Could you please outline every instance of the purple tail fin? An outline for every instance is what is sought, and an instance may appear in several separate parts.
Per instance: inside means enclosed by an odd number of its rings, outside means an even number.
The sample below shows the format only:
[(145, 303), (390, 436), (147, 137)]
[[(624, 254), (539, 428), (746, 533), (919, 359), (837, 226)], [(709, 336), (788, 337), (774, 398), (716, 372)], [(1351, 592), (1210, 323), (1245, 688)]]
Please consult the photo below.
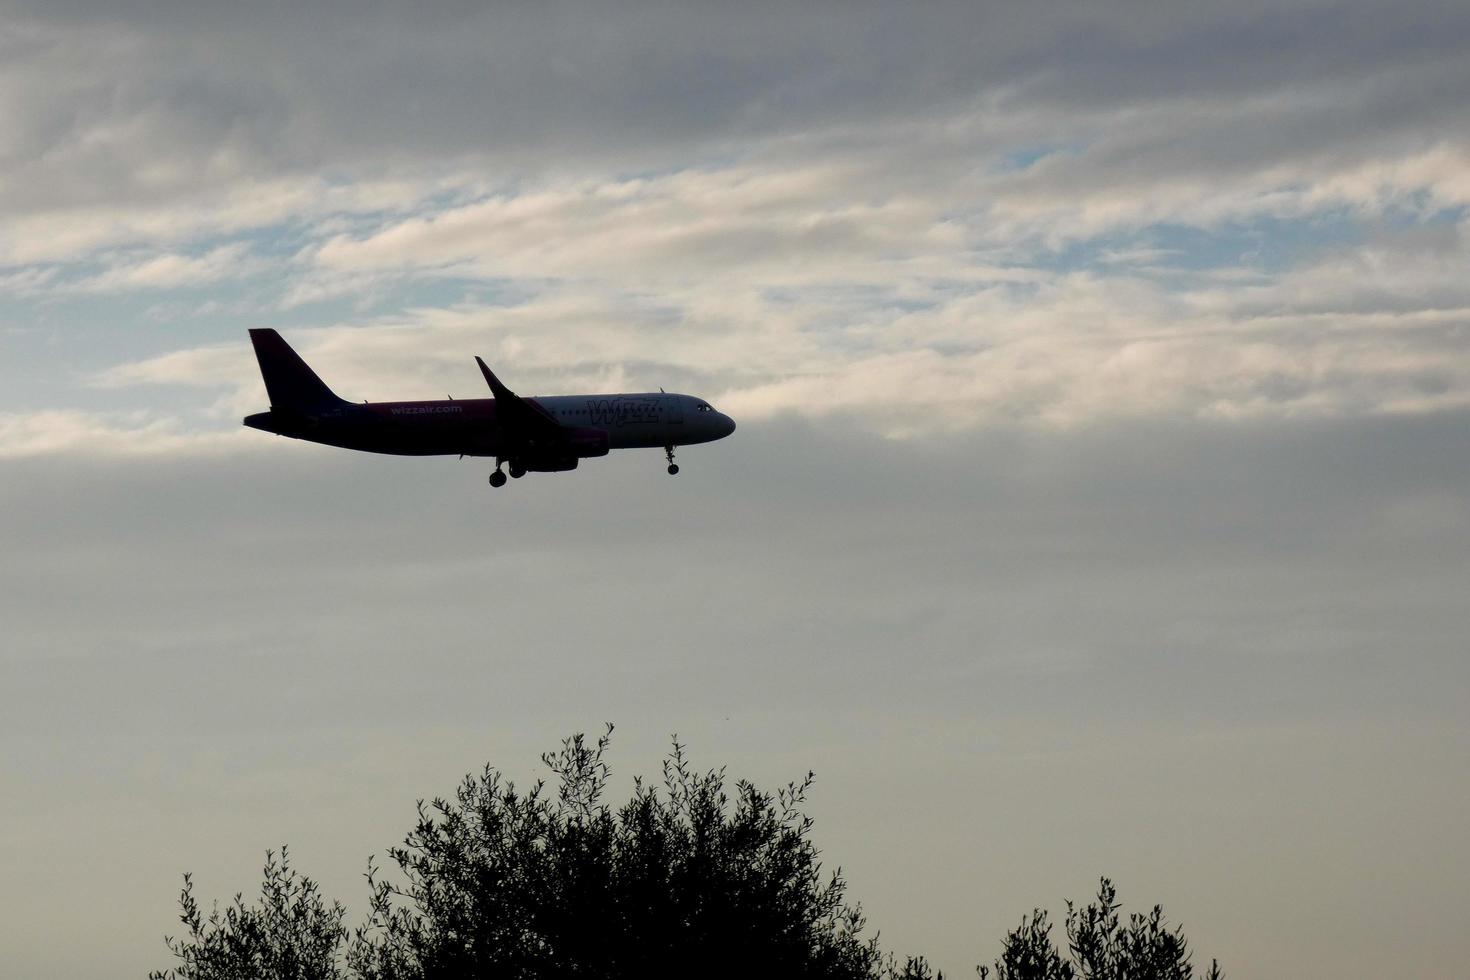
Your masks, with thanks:
[(272, 408), (307, 412), (336, 405), (343, 401), (329, 389), (306, 363), (280, 336), (274, 329), (262, 328), (249, 331)]

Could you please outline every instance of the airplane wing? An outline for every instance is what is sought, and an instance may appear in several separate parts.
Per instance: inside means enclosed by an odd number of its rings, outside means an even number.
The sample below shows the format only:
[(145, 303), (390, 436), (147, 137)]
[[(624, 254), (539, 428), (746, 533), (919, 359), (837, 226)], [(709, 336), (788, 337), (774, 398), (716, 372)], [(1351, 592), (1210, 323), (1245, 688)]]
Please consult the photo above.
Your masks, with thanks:
[(513, 393), (497, 378), (481, 358), (477, 356), (476, 360), (491, 390), (496, 403), (496, 413), (497, 421), (507, 439), (513, 443), (520, 443), (532, 448), (551, 442), (566, 440), (567, 431), (552, 415), (538, 405)]

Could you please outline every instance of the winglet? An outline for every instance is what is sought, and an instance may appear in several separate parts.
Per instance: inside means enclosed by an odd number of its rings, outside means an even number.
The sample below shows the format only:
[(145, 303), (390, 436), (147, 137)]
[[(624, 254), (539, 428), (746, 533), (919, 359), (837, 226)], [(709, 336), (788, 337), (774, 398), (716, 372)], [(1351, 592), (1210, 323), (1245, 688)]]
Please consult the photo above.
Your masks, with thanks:
[(495, 398), (513, 400), (517, 397), (505, 386), (499, 380), (480, 357), (476, 356), (476, 361)]

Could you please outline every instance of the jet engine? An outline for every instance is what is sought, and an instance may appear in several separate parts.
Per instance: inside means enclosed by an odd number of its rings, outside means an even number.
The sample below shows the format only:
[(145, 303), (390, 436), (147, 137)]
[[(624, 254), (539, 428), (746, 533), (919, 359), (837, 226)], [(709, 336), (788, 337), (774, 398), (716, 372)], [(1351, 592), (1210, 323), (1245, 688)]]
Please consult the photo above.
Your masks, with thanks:
[(568, 448), (576, 458), (587, 458), (605, 456), (609, 451), (609, 435), (605, 430), (590, 428), (574, 429), (567, 440)]
[(578, 465), (578, 459), (570, 456), (541, 456), (525, 459), (522, 464), (524, 469), (529, 472), (560, 472), (576, 469)]
[(559, 472), (575, 469), (580, 459), (607, 455), (609, 451), (609, 438), (607, 432), (599, 429), (586, 428), (573, 430), (554, 452), (531, 456), (524, 460), (524, 469), (534, 472)]

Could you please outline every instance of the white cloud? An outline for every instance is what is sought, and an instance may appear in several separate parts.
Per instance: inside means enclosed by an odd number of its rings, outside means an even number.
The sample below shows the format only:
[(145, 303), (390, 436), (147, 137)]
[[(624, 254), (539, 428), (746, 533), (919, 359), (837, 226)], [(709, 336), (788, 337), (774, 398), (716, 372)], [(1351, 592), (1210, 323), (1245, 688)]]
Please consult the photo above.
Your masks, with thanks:
[(0, 275), (0, 296), (5, 294), (24, 297), (36, 295), (46, 291), (56, 281), (59, 271), (55, 266), (30, 266), (16, 271)]
[(231, 243), (214, 248), (200, 255), (166, 253), (137, 258), (130, 256), (113, 259), (101, 273), (77, 283), (72, 288), (84, 292), (109, 292), (122, 290), (188, 288), (230, 279), (242, 278), (266, 270), (270, 264), (249, 255), (249, 247), (243, 243)]
[(117, 365), (87, 379), (92, 386), (100, 388), (118, 388), (143, 384), (206, 386), (242, 385), (254, 377), (255, 364), (247, 342), (236, 344), (179, 350), (158, 357)]
[(468, 275), (538, 278), (601, 278), (615, 281), (662, 282), (719, 277), (747, 280), (754, 276), (772, 285), (823, 278), (852, 281), (879, 273), (878, 266), (900, 260), (928, 259), (934, 273), (966, 274), (957, 252), (964, 245), (959, 229), (943, 218), (943, 201), (894, 195), (878, 187), (872, 196), (854, 192), (865, 177), (859, 168), (823, 163), (783, 170), (749, 166), (544, 189), (492, 198), (387, 225), (364, 236), (336, 235), (311, 253), (314, 264), (333, 273), (436, 271)]
[[(918, 309), (866, 295), (841, 299), (799, 291), (775, 298), (754, 287), (691, 288), (640, 296), (595, 285), (566, 284), (513, 306), (482, 304), (419, 310), (375, 324), (286, 333), (329, 383), (345, 397), (402, 398), (481, 394), (470, 355), (484, 354), (516, 389), (528, 394), (665, 385), (698, 390), (738, 417), (765, 418), (789, 412), (814, 417), (839, 416), (890, 436), (903, 437), (1015, 424), (1071, 429), (1121, 419), (1332, 417), (1451, 410), (1470, 404), (1470, 355), (1460, 337), (1470, 319), (1454, 311), (1332, 314), (1299, 302), (1294, 312), (1259, 316), (1260, 290), (1222, 291), (1209, 280), (1197, 291), (1179, 291), (1142, 277), (1052, 273), (1021, 283), (986, 284), (933, 295)], [(110, 370), (98, 379), (102, 384), (178, 383), (221, 387), (231, 409), (249, 410), (260, 398), (253, 360), (244, 345), (179, 352)], [(1284, 296), (1309, 296), (1329, 273), (1316, 266), (1275, 279), (1269, 288)]]
[(0, 413), (0, 458), (15, 458), (67, 454), (94, 456), (132, 456), (221, 453), (249, 447), (243, 431), (208, 431), (183, 425), (179, 419), (144, 411), (111, 413), (70, 410), (46, 410), (32, 412)]
[[(54, 201), (18, 212), (0, 240), (14, 294), (59, 289), (169, 291), (274, 268), (270, 296), (252, 297), (261, 318), (319, 303), (324, 327), (286, 332), (348, 397), (419, 397), (478, 390), (469, 355), (494, 356), (526, 392), (669, 383), (696, 385), (745, 415), (844, 413), (890, 435), (1014, 422), (1069, 427), (1117, 417), (1249, 417), (1433, 411), (1463, 405), (1467, 383), (1460, 311), (1470, 308), (1462, 230), (1427, 229), (1470, 201), (1470, 146), (1452, 130), (1428, 127), (1452, 107), (1443, 99), (1404, 102), (1427, 85), (1461, 82), (1454, 58), (1434, 56), (1406, 68), (1387, 52), (1305, 77), (1268, 51), (1270, 76), (1140, 90), (1129, 86), (1174, 62), (1136, 61), (1137, 74), (1033, 52), (1041, 60), (975, 88), (947, 78), (943, 97), (901, 111), (815, 114), (804, 126), (764, 125), (737, 142), (671, 136), (685, 152), (629, 172), (590, 157), (563, 168), (496, 169), (496, 149), (472, 138), (461, 155), (389, 154), (337, 171), (262, 157), (261, 131), (191, 121), (217, 141), (199, 188), (187, 188), (188, 157), (146, 152), (128, 187), (80, 207)], [(1211, 232), (1264, 219), (1310, 222), (1327, 214), (1366, 230), (1388, 215), (1429, 240), (1371, 234), (1361, 246), (1323, 241), (1313, 261), (1287, 255), (1279, 269), (1213, 255), (1213, 269), (1189, 270), (1189, 254), (1138, 233), (1160, 223)], [(209, 412), (220, 418), (259, 401), (259, 382), (241, 342), (126, 362), (91, 376), (98, 387), (186, 383), (221, 389)], [(95, 147), (133, 152), (177, 105), (142, 100), (78, 127), (57, 166), (79, 168)], [(242, 116), (304, 138), (300, 125), (339, 95), (305, 85), (300, 109), (282, 109), (271, 87), (243, 95)], [(1165, 18), (1153, 38), (1100, 34), (1097, 43), (1171, 57), (1197, 40), (1191, 29)], [(394, 310), (388, 300), (449, 279), (464, 298)], [(165, 40), (138, 34), (103, 51), (131, 65)], [(1092, 253), (1076, 272), (1058, 271), (1054, 249), (1084, 242)], [(82, 279), (60, 277), (55, 264), (101, 258), (104, 269)], [(230, 239), (246, 230), (273, 238), (272, 260)], [(1199, 50), (1199, 71), (1223, 69), (1212, 51)], [(325, 134), (313, 151), (333, 160)]]
[(1076, 155), (1049, 160), (1024, 173), (989, 177), (982, 195), (990, 204), (975, 223), (987, 245), (1034, 238), (1055, 246), (1166, 222), (1211, 230), (1229, 223), (1260, 219), (1303, 220), (1343, 209), (1362, 217), (1377, 216), (1396, 206), (1428, 213), (1470, 205), (1470, 144), (1445, 141), (1420, 152), (1394, 152), (1364, 160), (1266, 158), (1230, 173), (1219, 174), (1181, 169), (1173, 172), (1146, 163), (1147, 142), (1155, 131), (1176, 132), (1172, 120), (1165, 118), (1151, 126), (1137, 125), (1114, 136), (1113, 143), (1135, 143), (1128, 153), (1107, 152), (1115, 147), (1092, 147)]
[(296, 225), (330, 230), (347, 216), (393, 214), (421, 205), (425, 198), (474, 193), (480, 186), (475, 178), (458, 172), (430, 174), (415, 169), (390, 178), (331, 181), (316, 176), (265, 178), (248, 177), (202, 190), (187, 188), (156, 201), (109, 202), (84, 206), (62, 205), (13, 213), (0, 231), (0, 266), (86, 260), (107, 249), (141, 245), (159, 249), (261, 229), (281, 230)]

